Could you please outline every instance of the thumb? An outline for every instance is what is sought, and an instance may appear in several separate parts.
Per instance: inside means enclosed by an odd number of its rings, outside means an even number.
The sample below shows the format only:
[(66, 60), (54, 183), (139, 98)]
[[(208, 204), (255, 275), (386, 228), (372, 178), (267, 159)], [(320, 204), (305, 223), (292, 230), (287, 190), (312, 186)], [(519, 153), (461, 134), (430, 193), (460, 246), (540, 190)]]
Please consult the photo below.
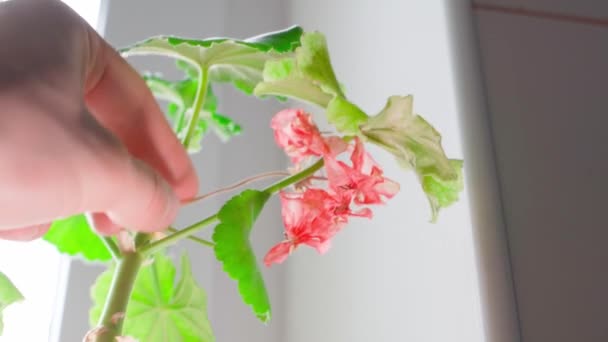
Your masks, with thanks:
[[(177, 214), (180, 204), (178, 199), (170, 186), (161, 175), (141, 160), (134, 158), (127, 153), (120, 153), (118, 157), (126, 159), (117, 164), (121, 166), (107, 172), (101, 180), (90, 179), (97, 184), (91, 188), (96, 188), (98, 193), (85, 194), (85, 198), (92, 198), (91, 203), (85, 207), (95, 208), (95, 212), (102, 213), (94, 216), (98, 218), (105, 216), (110, 220), (94, 220), (94, 222), (107, 226), (114, 225), (132, 230), (147, 232), (163, 230), (172, 223)], [(108, 227), (95, 227), (103, 232), (108, 230)]]

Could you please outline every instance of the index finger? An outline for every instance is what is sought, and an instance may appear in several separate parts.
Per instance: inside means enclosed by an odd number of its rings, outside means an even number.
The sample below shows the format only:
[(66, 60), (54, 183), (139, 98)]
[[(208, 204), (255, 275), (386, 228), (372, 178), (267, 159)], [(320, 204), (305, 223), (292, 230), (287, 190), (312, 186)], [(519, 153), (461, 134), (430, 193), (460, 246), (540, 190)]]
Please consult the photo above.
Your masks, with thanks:
[(115, 134), (133, 156), (145, 162), (160, 173), (172, 187), (181, 200), (186, 200), (195, 196), (198, 190), (198, 178), (189, 157), (174, 133), (145, 82), (137, 72), (104, 40), (91, 29), (90, 35), (90, 50), (89, 66), (85, 82), (85, 100), (89, 110), (102, 125)]

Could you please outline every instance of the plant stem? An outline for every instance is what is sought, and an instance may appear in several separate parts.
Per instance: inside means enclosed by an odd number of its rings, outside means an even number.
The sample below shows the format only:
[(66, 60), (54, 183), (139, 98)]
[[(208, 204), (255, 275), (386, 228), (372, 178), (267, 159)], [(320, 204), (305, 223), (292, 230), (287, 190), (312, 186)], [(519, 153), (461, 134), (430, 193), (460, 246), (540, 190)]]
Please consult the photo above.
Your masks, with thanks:
[(204, 200), (217, 195), (234, 190), (240, 187), (256, 181), (271, 177), (282, 176), (287, 176), (290, 174), (285, 171), (272, 171), (253, 176), (242, 180), (238, 182), (223, 188), (218, 189), (209, 193), (196, 197), (188, 201), (187, 204), (193, 203), (199, 201)]
[[(198, 243), (207, 247), (213, 247), (216, 245), (212, 242), (192, 235), (187, 237), (190, 240)], [(180, 231), (180, 230), (177, 229), (172, 227), (169, 227), (168, 230), (174, 233), (176, 233)]]
[(190, 144), (195, 128), (197, 124), (200, 113), (206, 97), (208, 85), (208, 69), (199, 65), (200, 73), (199, 78), (199, 82), (197, 92), (192, 109), (192, 113), (188, 126), (186, 135), (183, 141), (183, 144), (187, 149)]
[(323, 159), (320, 159), (312, 165), (305, 169), (276, 183), (270, 186), (263, 190), (264, 191), (273, 194), (288, 186), (301, 181), (313, 175), (317, 171), (323, 167), (324, 163)]
[(117, 336), (121, 335), (123, 321), (130, 298), (134, 283), (140, 267), (145, 257), (141, 253), (135, 252), (124, 254), (122, 259), (118, 262), (109, 291), (109, 295), (102, 313), (99, 324), (103, 329), (96, 337), (95, 342), (115, 342)]
[(178, 231), (164, 238), (151, 243), (142, 247), (139, 252), (145, 255), (149, 255), (178, 241), (182, 239), (190, 236), (202, 228), (218, 221), (218, 213), (211, 216), (188, 227)]
[(100, 236), (100, 238), (105, 245), (112, 256), (114, 260), (118, 261), (121, 257), (121, 253), (117, 245), (113, 239), (111, 237), (107, 236)]

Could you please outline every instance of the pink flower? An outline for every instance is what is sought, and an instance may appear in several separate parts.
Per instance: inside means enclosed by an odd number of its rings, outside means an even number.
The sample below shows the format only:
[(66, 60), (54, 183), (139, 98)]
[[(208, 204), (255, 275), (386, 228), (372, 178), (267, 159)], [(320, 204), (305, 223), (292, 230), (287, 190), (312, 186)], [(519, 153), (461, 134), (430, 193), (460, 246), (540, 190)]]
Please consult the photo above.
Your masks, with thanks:
[(356, 204), (383, 204), (383, 198), (391, 199), (399, 190), (399, 184), (383, 176), (383, 172), (369, 154), (364, 150), (364, 146), (359, 138), (355, 138), (355, 145), (350, 158), (352, 166), (348, 166), (345, 162), (339, 161), (334, 157), (330, 156), (325, 156), (325, 166), (327, 173), (330, 188), (336, 193), (345, 196), (352, 195)]
[(271, 127), (274, 131), (275, 142), (282, 148), (283, 148), (294, 164), (298, 164), (300, 161), (309, 156), (321, 156), (327, 149), (325, 143), (318, 129), (312, 120), (310, 115), (301, 110), (287, 109), (276, 114), (271, 121)]
[[(354, 138), (354, 145), (348, 145), (342, 138), (335, 136), (323, 138), (309, 115), (301, 110), (285, 110), (276, 114), (271, 123), (277, 144), (285, 150), (292, 160), (297, 171), (301, 166), (301, 162), (310, 156), (319, 156), (324, 159), (328, 185), (327, 189), (314, 188), (311, 179), (304, 180), (296, 185), (296, 193), (280, 193), (282, 214), (285, 231), (285, 240), (272, 247), (263, 259), (266, 266), (284, 262), (291, 253), (300, 245), (304, 244), (316, 249), (321, 254), (325, 253), (330, 247), (331, 240), (347, 223), (350, 217), (372, 217), (372, 211), (368, 208), (353, 210), (351, 205), (382, 204), (384, 199), (392, 198), (399, 190), (399, 184), (384, 177), (382, 170), (364, 149), (364, 145), (359, 138)], [(338, 155), (346, 151), (350, 152), (350, 165), (337, 159)]]
[(321, 254), (325, 253), (330, 247), (330, 240), (347, 222), (345, 213), (335, 214), (335, 210), (339, 205), (333, 197), (322, 189), (309, 189), (302, 194), (292, 193), (280, 193), (283, 223), (285, 228), (285, 240), (272, 248), (264, 258), (265, 265), (269, 266), (274, 263), (282, 263), (295, 248), (302, 244), (315, 248)]
[(317, 127), (312, 120), (310, 115), (302, 110), (292, 109), (286, 109), (276, 114), (271, 121), (271, 127), (274, 131), (275, 142), (282, 148), (283, 148), (294, 164), (298, 164), (304, 159), (311, 156), (320, 156), (328, 154), (335, 155), (344, 151), (346, 146), (343, 140), (338, 137), (333, 137), (323, 138)]

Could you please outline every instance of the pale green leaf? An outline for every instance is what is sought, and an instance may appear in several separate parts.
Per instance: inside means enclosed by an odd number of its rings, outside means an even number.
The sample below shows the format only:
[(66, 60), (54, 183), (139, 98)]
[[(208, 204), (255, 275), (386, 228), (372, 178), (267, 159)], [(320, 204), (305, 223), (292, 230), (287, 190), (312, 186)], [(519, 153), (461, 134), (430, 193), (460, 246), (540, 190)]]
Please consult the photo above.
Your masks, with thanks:
[(259, 83), (253, 92), (257, 96), (277, 95), (302, 100), (325, 108), (334, 96), (345, 98), (331, 64), (325, 38), (320, 32), (304, 33), (301, 39), (301, 46), (295, 50), (295, 56), (267, 62), (264, 69), (264, 82)]
[[(441, 136), (427, 121), (413, 112), (413, 98), (409, 96), (393, 96), (388, 99), (386, 106), (378, 115), (370, 117), (367, 122), (360, 127), (362, 134), (372, 142), (382, 147), (394, 155), (401, 166), (407, 169), (412, 169), (416, 172), (431, 203), (433, 215), (431, 219), (436, 220), (438, 209), (454, 202), (446, 199), (457, 197), (457, 193), (463, 188), (459, 185), (459, 168), (448, 159), (441, 144)], [(448, 191), (450, 195), (446, 197)]]
[(44, 235), (43, 239), (52, 244), (61, 252), (73, 256), (80, 256), (90, 261), (108, 261), (113, 258), (106, 246), (99, 236), (90, 226), (85, 216), (81, 214), (64, 219), (54, 221), (51, 226), (48, 232)]
[(445, 208), (454, 203), (459, 199), (459, 194), (464, 188), (462, 171), (463, 161), (461, 160), (450, 160), (450, 163), (454, 169), (458, 176), (453, 180), (444, 180), (433, 174), (419, 174), (423, 188), (431, 205), (432, 215), (431, 221), (436, 222), (438, 215), (440, 209)]
[(339, 83), (336, 78), (330, 59), (325, 37), (321, 32), (312, 32), (303, 34), (301, 40), (301, 45), (296, 51), (296, 56), (298, 68), (305, 76), (320, 85), (324, 91), (331, 93), (333, 95), (344, 97)]
[(348, 135), (356, 135), (360, 133), (360, 126), (366, 123), (368, 119), (368, 115), (365, 113), (358, 107), (342, 97), (337, 96), (327, 105), (326, 114), (329, 122), (334, 125), (339, 132)]
[[(186, 255), (182, 256), (181, 263), (181, 272), (179, 280), (175, 279), (176, 270), (172, 262), (168, 257), (158, 253), (151, 264), (142, 267), (136, 279), (130, 301), (127, 310), (123, 327), (123, 334), (134, 337), (141, 341), (152, 342), (180, 341), (187, 342), (210, 342), (215, 340), (212, 331), (207, 315), (207, 305), (206, 296), (202, 288), (197, 285), (192, 274), (190, 262)], [(111, 268), (100, 275), (91, 291), (94, 304), (90, 312), (90, 321), (92, 326), (96, 325), (102, 312), (104, 303), (109, 290), (115, 267)]]
[(272, 95), (292, 98), (315, 104), (321, 107), (325, 108), (332, 98), (332, 95), (325, 92), (313, 81), (303, 76), (295, 67), (295, 59), (291, 58), (284, 58), (286, 59), (267, 61), (264, 71), (264, 82), (259, 83), (253, 92), (257, 96), (265, 96)]
[(6, 308), (14, 303), (22, 301), (24, 298), (21, 293), (4, 273), (0, 272), (0, 335), (2, 335), (4, 326), (2, 314), (5, 308)]
[(435, 174), (446, 180), (456, 179), (457, 175), (450, 163), (442, 147), (440, 134), (426, 121), (421, 117), (413, 113), (413, 98), (409, 96), (393, 96), (388, 99), (387, 105), (378, 115), (370, 117), (367, 122), (361, 128), (361, 132), (373, 142), (392, 152), (402, 166), (421, 170), (425, 174)]
[(224, 271), (232, 278), (238, 282), (239, 291), (244, 302), (251, 306), (257, 317), (265, 323), (271, 318), (270, 302), (260, 270), (250, 243), (250, 233), (254, 223), (270, 195), (266, 192), (251, 190), (246, 190), (228, 201), (219, 211), (218, 216), (220, 222), (217, 226), (212, 237), (215, 244), (214, 250), (217, 258), (223, 265)]

